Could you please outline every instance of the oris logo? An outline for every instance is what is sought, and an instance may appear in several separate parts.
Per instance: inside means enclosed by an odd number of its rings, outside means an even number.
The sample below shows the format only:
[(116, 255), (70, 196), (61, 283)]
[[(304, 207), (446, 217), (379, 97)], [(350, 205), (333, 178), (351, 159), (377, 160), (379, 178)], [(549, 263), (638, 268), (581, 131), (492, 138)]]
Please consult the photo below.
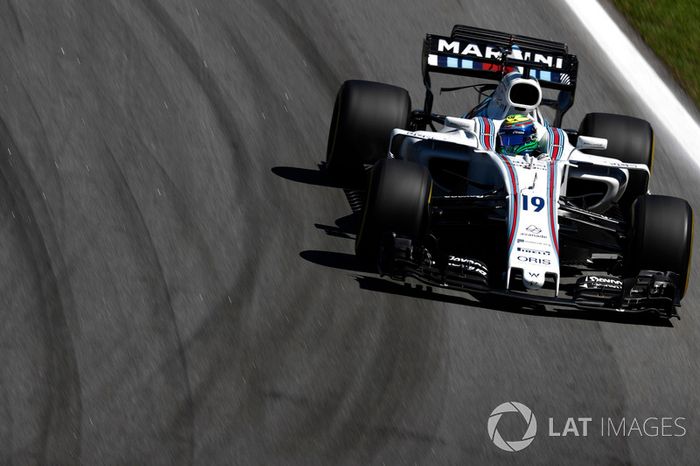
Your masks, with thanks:
[(551, 261), (548, 259), (536, 257), (529, 257), (521, 255), (517, 257), (518, 261), (522, 262), (527, 263), (542, 265), (550, 265)]
[[(490, 439), (497, 447), (505, 451), (512, 452), (520, 451), (528, 447), (532, 442), (537, 432), (537, 422), (535, 417), (530, 408), (519, 402), (512, 401), (501, 404), (494, 409), (488, 419), (487, 428)], [(526, 426), (524, 434), (520, 440), (504, 440), (499, 432), (497, 428), (501, 417), (507, 413), (515, 413), (520, 415), (523, 419)]]
[(527, 227), (526, 230), (527, 231), (533, 234), (537, 235), (543, 232), (542, 231), (539, 227), (538, 227), (534, 225), (531, 225)]

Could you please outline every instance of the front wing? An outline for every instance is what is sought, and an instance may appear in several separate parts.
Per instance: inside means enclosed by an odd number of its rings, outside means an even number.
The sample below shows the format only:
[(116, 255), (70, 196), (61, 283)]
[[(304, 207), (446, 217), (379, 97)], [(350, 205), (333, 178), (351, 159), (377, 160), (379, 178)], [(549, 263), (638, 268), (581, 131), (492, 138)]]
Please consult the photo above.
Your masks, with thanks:
[(399, 281), (414, 281), (431, 287), (466, 292), (477, 296), (490, 295), (514, 298), (528, 302), (586, 310), (608, 311), (622, 313), (649, 313), (665, 318), (679, 317), (675, 309), (680, 305), (678, 275), (671, 272), (644, 270), (636, 277), (624, 280), (615, 277), (589, 274), (583, 271), (569, 283), (563, 284), (559, 295), (548, 296), (545, 289), (539, 292), (523, 289), (506, 289), (504, 285), (494, 285), (499, 280), (491, 280), (486, 264), (470, 258), (449, 256), (441, 262), (433, 258), (424, 250), (418, 261), (411, 240), (390, 235), (384, 242), (378, 263), (380, 275)]

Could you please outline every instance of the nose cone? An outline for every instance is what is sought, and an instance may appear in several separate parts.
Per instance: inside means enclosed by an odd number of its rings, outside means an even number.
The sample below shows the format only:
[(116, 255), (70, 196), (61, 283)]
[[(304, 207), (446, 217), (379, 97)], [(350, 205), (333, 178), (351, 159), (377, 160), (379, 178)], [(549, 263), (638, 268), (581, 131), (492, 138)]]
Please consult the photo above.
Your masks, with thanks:
[(544, 271), (532, 270), (524, 270), (523, 275), (523, 283), (526, 289), (538, 289), (542, 288), (545, 282), (545, 275)]

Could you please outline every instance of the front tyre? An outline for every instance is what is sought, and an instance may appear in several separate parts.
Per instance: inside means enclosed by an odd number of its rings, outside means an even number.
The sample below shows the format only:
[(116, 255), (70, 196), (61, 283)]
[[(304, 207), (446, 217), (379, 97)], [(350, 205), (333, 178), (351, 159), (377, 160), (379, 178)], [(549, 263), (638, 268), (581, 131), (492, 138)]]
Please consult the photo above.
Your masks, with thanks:
[(688, 202), (682, 199), (668, 196), (654, 195), (645, 195), (638, 198), (632, 206), (632, 212), (630, 238), (628, 252), (625, 258), (626, 277), (633, 278), (642, 270), (652, 270), (664, 272), (670, 271), (679, 274), (679, 292), (682, 299), (687, 289), (692, 248), (693, 226), (693, 212)]
[(343, 83), (336, 98), (328, 139), (326, 162), (326, 168), (330, 175), (342, 184), (356, 184), (362, 177), (364, 164), (372, 164), (387, 156), (391, 131), (396, 128), (405, 129), (408, 123), (411, 106), (410, 96), (405, 89), (386, 84), (368, 81), (351, 80)]
[(385, 159), (377, 163), (372, 170), (366, 205), (360, 229), (356, 241), (356, 252), (359, 258), (368, 263), (376, 263), (384, 235), (391, 233), (410, 238), (415, 241), (420, 241), (426, 230), (429, 216), (428, 207), (432, 185), (429, 172), (426, 168), (414, 163), (395, 159)]

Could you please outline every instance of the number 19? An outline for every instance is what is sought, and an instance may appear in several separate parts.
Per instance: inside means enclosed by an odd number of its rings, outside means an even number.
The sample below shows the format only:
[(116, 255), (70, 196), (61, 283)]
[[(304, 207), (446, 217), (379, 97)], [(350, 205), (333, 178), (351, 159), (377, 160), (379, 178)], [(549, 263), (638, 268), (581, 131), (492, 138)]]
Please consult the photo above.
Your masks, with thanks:
[(523, 210), (529, 210), (529, 203), (535, 208), (535, 212), (540, 212), (544, 208), (545, 202), (542, 197), (535, 196), (531, 198), (527, 195), (523, 194)]

